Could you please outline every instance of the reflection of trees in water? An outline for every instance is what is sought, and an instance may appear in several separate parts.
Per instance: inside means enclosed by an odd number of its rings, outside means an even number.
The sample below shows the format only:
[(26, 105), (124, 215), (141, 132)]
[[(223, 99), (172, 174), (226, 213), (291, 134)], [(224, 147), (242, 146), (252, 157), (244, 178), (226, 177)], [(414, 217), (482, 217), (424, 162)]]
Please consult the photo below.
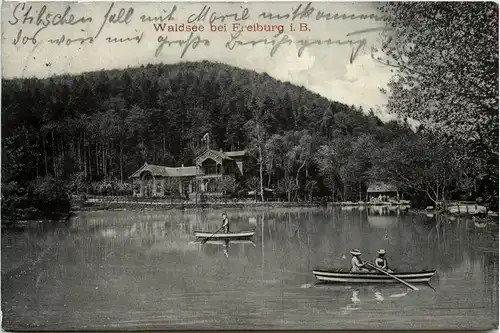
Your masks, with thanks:
[[(419, 215), (377, 216), (389, 219), (390, 223), (374, 223), (367, 211), (342, 211), (338, 209), (295, 209), (227, 211), (233, 230), (255, 230), (256, 234), (253, 239), (257, 246), (243, 245), (229, 246), (229, 256), (253, 263), (268, 280), (281, 272), (301, 273), (306, 278), (311, 278), (310, 270), (315, 267), (348, 269), (350, 264), (349, 250), (355, 247), (361, 248), (365, 260), (373, 259), (379, 247), (388, 250), (389, 263), (398, 270), (416, 270), (426, 268), (437, 268), (441, 274), (450, 274), (455, 269), (465, 267), (466, 271), (473, 272), (480, 268), (486, 285), (493, 289), (485, 290), (491, 302), (495, 302), (490, 296), (498, 294), (498, 288), (494, 287), (498, 281), (498, 266), (495, 262), (495, 254), (498, 249), (498, 227), (491, 223), (479, 229), (470, 219), (459, 217), (453, 221), (446, 217), (438, 215), (431, 218)], [(83, 274), (98, 274), (99, 265), (113, 264), (118, 273), (126, 271), (126, 266), (133, 262), (144, 266), (169, 252), (178, 251), (180, 257), (187, 249), (193, 230), (217, 230), (222, 224), (220, 215), (223, 210), (173, 210), (166, 212), (149, 211), (137, 212), (103, 212), (77, 215), (69, 224), (42, 224), (31, 227), (11, 240), (3, 236), (2, 248), (15, 245), (14, 241), (25, 250), (26, 256), (34, 260), (46, 249), (53, 246), (55, 254), (62, 264), (56, 269), (63, 270), (65, 261), (71, 265), (78, 264)], [(215, 251), (222, 252), (222, 246), (215, 246)], [(156, 247), (158, 252), (147, 252)], [(474, 263), (482, 266), (474, 268)]]
[[(313, 253), (313, 265), (329, 266), (341, 264), (347, 268), (349, 260), (341, 260), (342, 255), (349, 257), (348, 251), (354, 247), (360, 247), (363, 251), (365, 260), (375, 256), (377, 248), (384, 248), (388, 251), (388, 255), (391, 264), (400, 270), (415, 270), (429, 268), (438, 268), (443, 272), (450, 272), (465, 262), (473, 264), (478, 258), (477, 248), (478, 242), (482, 243), (487, 247), (496, 247), (494, 238), (491, 231), (478, 235), (472, 224), (462, 219), (452, 222), (447, 217), (438, 215), (430, 219), (424, 216), (415, 216), (411, 215), (388, 217), (394, 219), (385, 229), (381, 226), (375, 227), (370, 223), (369, 216), (364, 213), (341, 213), (332, 210), (330, 214), (309, 212), (303, 213), (278, 214), (274, 213), (266, 214), (277, 222), (267, 224), (266, 238), (268, 242), (280, 243), (282, 249), (291, 249), (299, 244), (298, 237), (292, 237), (300, 224), (300, 237), (308, 235), (310, 239), (310, 246), (302, 250)], [(301, 258), (300, 253), (297, 259)]]
[(4, 274), (10, 271), (18, 268), (23, 269), (22, 275), (34, 270), (40, 269), (39, 264), (48, 258), (56, 256), (60, 247), (64, 246), (70, 234), (66, 224), (51, 222), (49, 223), (30, 223), (22, 233), (14, 232), (7, 230), (2, 230), (2, 273)]
[[(448, 216), (436, 215), (434, 229), (429, 232), (428, 237), (430, 245), (429, 253), (434, 257), (428, 258), (431, 260), (439, 260), (440, 266), (444, 270), (451, 270), (455, 267), (459, 266), (466, 258), (472, 262), (478, 259), (479, 250), (483, 247), (487, 249), (498, 249), (498, 244), (494, 236), (497, 232), (490, 230), (481, 230), (481, 234), (478, 233), (476, 228), (470, 219), (458, 217), (452, 220)], [(442, 258), (446, 260), (440, 260)]]
[(384, 206), (380, 205), (382, 206), (371, 206), (367, 207), (367, 209), (368, 215), (389, 216), (397, 216), (404, 215), (408, 212), (407, 211), (410, 206), (404, 206), (388, 205)]
[(487, 301), (488, 307), (493, 313), (498, 313), (499, 289), (498, 291), (499, 279), (499, 268), (498, 264), (499, 260), (498, 252), (489, 251), (491, 252), (486, 252), (481, 255), (481, 264), (483, 268), (483, 280), (486, 287), (484, 290), (484, 297)]

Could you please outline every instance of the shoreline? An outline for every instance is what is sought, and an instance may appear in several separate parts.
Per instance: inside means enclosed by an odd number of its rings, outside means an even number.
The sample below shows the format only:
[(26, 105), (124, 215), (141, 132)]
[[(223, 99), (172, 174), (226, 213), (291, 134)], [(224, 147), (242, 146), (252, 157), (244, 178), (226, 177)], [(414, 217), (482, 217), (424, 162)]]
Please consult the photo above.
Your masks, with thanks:
[(72, 212), (114, 210), (171, 210), (175, 209), (179, 210), (190, 209), (209, 209), (232, 208), (284, 208), (317, 207), (327, 207), (327, 203), (321, 202), (231, 202), (197, 203), (179, 203), (157, 202), (116, 202), (101, 201), (97, 202), (85, 202), (81, 207), (75, 207)]
[(444, 212), (436, 209), (429, 210), (422, 208), (412, 208), (407, 204), (379, 202), (327, 202), (323, 201), (301, 202), (286, 202), (272, 201), (262, 202), (258, 201), (220, 202), (199, 203), (187, 202), (181, 202), (173, 203), (155, 200), (120, 201), (91, 199), (87, 201), (79, 200), (73, 203), (71, 211), (67, 214), (63, 214), (63, 218), (55, 220), (47, 219), (26, 219), (20, 220), (10, 223), (2, 223), (2, 228), (9, 226), (22, 230), (29, 223), (42, 223), (46, 222), (61, 223), (66, 223), (70, 217), (80, 212), (124, 211), (160, 211), (198, 209), (222, 209), (226, 208), (253, 209), (294, 208), (323, 208), (330, 209), (339, 207), (346, 210), (363, 209), (372, 207), (381, 208), (387, 208), (391, 211), (402, 210), (409, 214), (433, 216), (440, 215), (452, 217), (467, 216), (476, 217), (480, 219), (489, 219), (494, 220), (499, 217), (498, 213), (489, 211), (487, 214), (457, 213)]
[[(422, 208), (412, 208), (407, 204), (388, 203), (384, 202), (366, 203), (336, 202), (323, 202), (319, 201), (305, 202), (287, 202), (271, 201), (263, 202), (257, 201), (241, 202), (227, 202), (189, 203), (150, 202), (142, 201), (133, 202), (129, 201), (119, 202), (103, 201), (87, 201), (82, 206), (73, 208), (72, 212), (81, 212), (98, 211), (115, 210), (119, 211), (124, 210), (170, 210), (175, 209), (179, 210), (190, 209), (211, 209), (234, 208), (308, 208), (312, 207), (333, 208), (337, 207), (354, 209), (375, 207), (380, 208), (389, 208), (389, 210), (395, 210), (400, 209), (412, 214), (437, 214), (451, 216), (476, 216), (480, 214), (462, 212), (456, 213), (445, 212), (435, 209), (429, 210)], [(489, 211), (487, 215), (491, 217), (498, 217), (498, 213)]]

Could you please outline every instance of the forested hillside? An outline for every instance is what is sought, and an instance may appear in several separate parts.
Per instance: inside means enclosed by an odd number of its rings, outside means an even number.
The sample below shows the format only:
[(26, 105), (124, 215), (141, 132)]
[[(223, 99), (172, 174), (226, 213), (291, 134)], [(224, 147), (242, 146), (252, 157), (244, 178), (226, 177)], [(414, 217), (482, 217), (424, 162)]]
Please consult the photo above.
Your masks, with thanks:
[(2, 181), (3, 206), (17, 198), (12, 207), (31, 206), (38, 188), (67, 187), (74, 193), (88, 191), (95, 182), (113, 182), (117, 187), (145, 162), (170, 166), (190, 165), (201, 144), (201, 137), (208, 132), (214, 149), (235, 150), (247, 149), (255, 158), (239, 188), (257, 188), (260, 178), (264, 186), (275, 189), (290, 200), (310, 198), (313, 194), (331, 195), (340, 200), (359, 200), (370, 178), (380, 178), (373, 171), (377, 151), (387, 147), (397, 139), (415, 137), (408, 127), (392, 122), (384, 124), (373, 113), (328, 100), (303, 88), (275, 80), (269, 76), (216, 63), (196, 62), (171, 65), (151, 65), (134, 68), (87, 73), (76, 76), (62, 76), (45, 79), (26, 79), (4, 80), (2, 86)]
[[(228, 150), (242, 149), (249, 144), (244, 126), (247, 121), (259, 114), (269, 133), (277, 134), (292, 130), (306, 130), (325, 140), (336, 134), (360, 134), (383, 128), (376, 118), (363, 116), (352, 107), (329, 101), (302, 88), (277, 81), (271, 77), (218, 64), (204, 62), (152, 66), (116, 71), (104, 71), (84, 74), (76, 77), (66, 76), (42, 80), (33, 79), (5, 81), (3, 85), (3, 137), (12, 139), (5, 145), (14, 149), (5, 151), (15, 160), (22, 163), (22, 170), (9, 170), (28, 179), (47, 174), (62, 176), (81, 170), (89, 180), (112, 179), (122, 180), (146, 161), (166, 165), (192, 164), (193, 152), (204, 133), (209, 132), (215, 146)], [(26, 151), (17, 151), (16, 146), (25, 146)]]

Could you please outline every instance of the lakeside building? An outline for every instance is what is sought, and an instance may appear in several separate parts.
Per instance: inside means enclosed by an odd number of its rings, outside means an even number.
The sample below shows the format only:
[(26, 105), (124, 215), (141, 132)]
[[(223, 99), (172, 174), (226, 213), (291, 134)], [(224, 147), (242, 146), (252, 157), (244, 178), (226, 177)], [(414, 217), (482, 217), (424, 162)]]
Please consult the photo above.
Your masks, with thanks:
[(400, 201), (400, 193), (396, 185), (380, 182), (374, 182), (369, 185), (367, 191), (367, 201), (380, 201), (395, 200)]
[(244, 161), (246, 157), (246, 150), (225, 152), (207, 148), (194, 159), (194, 166), (166, 167), (168, 166), (155, 165), (146, 163), (128, 178), (132, 180), (134, 188), (139, 187), (139, 192), (134, 191), (134, 196), (145, 197), (162, 197), (173, 191), (178, 191), (181, 195), (186, 196), (194, 195), (197, 193), (216, 193), (220, 191), (218, 183), (224, 176), (239, 176), (244, 174)]

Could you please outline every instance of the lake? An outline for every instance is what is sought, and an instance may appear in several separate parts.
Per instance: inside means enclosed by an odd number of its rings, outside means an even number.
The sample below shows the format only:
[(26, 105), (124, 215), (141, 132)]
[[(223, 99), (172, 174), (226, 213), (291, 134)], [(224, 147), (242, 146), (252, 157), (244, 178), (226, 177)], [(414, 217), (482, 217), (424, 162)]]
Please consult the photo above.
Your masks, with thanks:
[[(366, 209), (307, 208), (285, 209), (227, 209), (232, 231), (255, 230), (253, 242), (230, 242), (226, 257), (223, 245), (209, 242), (203, 245), (193, 243), (193, 230), (217, 231), (221, 224), (221, 210), (119, 211), (79, 212), (67, 223), (34, 223), (22, 232), (2, 231), (2, 295), (3, 328), (7, 330), (71, 330), (214, 329), (488, 329), (498, 327), (498, 223), (482, 224), (465, 217), (451, 218), (440, 216), (412, 215), (386, 208)], [(361, 248), (363, 260), (373, 260), (379, 248), (385, 248), (390, 265), (399, 271), (433, 269), (438, 270), (428, 286), (419, 286), (419, 291), (412, 291), (403, 285), (317, 285), (311, 270), (317, 268), (349, 268), (352, 248)]]

